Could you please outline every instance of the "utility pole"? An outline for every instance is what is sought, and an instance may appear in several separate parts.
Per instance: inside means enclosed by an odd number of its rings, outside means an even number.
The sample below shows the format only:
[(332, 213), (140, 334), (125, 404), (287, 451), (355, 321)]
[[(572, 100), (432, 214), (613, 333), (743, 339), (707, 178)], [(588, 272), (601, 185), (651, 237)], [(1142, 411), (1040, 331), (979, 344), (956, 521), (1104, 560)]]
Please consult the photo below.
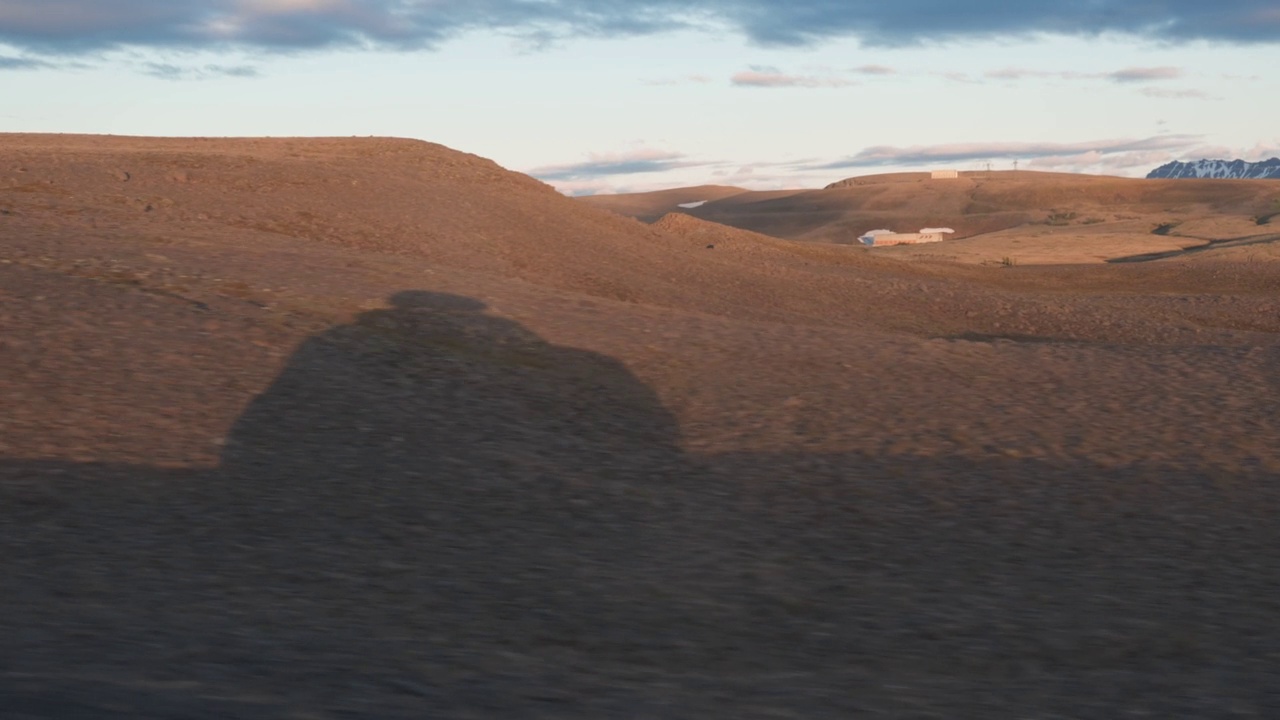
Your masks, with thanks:
[(1018, 160), (1014, 160), (1013, 163), (1014, 170), (1016, 173), (1018, 169), (1019, 161)]

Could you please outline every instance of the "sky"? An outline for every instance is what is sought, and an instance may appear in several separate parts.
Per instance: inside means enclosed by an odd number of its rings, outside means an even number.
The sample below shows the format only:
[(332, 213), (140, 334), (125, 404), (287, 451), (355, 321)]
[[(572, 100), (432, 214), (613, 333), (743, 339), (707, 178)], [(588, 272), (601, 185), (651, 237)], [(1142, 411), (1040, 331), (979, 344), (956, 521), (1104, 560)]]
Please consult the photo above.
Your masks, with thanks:
[(486, 157), (576, 195), (713, 184), (759, 189), (815, 187), (856, 175), (924, 169), (1020, 169), (1139, 176), (1170, 160), (1213, 158), (1259, 160), (1280, 155), (1280, 6), (1278, 0), (966, 0), (365, 0), (0, 0), (0, 131), (179, 136), (395, 136), (427, 140)]

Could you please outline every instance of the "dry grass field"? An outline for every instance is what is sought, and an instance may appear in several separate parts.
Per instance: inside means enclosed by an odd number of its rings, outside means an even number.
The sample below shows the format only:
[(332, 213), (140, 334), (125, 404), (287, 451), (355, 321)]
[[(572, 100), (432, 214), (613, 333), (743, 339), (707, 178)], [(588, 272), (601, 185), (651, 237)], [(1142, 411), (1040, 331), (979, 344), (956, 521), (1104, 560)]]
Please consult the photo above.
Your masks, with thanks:
[[(423, 718), (1276, 717), (1280, 712), (1280, 266), (1264, 215), (1280, 192), (1274, 183), (969, 176), (945, 188), (911, 176), (759, 198), (729, 189), (691, 213), (666, 216), (674, 206), (712, 197), (616, 198), (651, 226), (444, 146), (394, 139), (181, 139), (0, 135), (0, 689), (4, 718)], [(965, 237), (935, 246), (870, 251), (834, 243), (867, 220), (953, 225)]]

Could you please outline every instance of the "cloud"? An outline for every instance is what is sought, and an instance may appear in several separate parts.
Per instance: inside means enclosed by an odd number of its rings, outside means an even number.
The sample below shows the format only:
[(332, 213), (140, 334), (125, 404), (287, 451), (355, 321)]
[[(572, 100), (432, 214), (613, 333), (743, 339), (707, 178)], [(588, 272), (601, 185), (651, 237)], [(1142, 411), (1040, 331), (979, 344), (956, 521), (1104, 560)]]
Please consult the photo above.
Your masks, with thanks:
[(690, 160), (682, 153), (646, 148), (637, 149), (620, 153), (590, 153), (587, 161), (571, 164), (539, 167), (529, 170), (528, 174), (539, 179), (559, 185), (568, 181), (588, 181), (611, 176), (666, 172), (676, 169), (705, 166), (713, 163)]
[(1110, 154), (1093, 150), (1074, 154), (1054, 155), (1034, 158), (1026, 163), (1026, 167), (1041, 170), (1080, 172), (1101, 172), (1109, 174), (1122, 174), (1134, 168), (1140, 168), (1143, 172), (1172, 160), (1174, 155), (1168, 151), (1158, 150), (1143, 150)]
[(151, 62), (142, 64), (141, 69), (143, 73), (160, 79), (170, 80), (209, 79), (221, 77), (244, 78), (252, 78), (260, 76), (258, 69), (252, 66), (244, 65), (233, 65), (207, 64), (202, 66), (186, 67), (168, 63)]
[(837, 169), (900, 166), (918, 166), (1001, 160), (1015, 160), (1032, 161), (1036, 159), (1079, 155), (1083, 153), (1096, 153), (1100, 156), (1149, 151), (1173, 151), (1187, 149), (1199, 142), (1199, 136), (1170, 134), (1141, 139), (1104, 140), (1079, 143), (980, 142), (906, 147), (881, 146), (869, 147), (851, 157), (815, 166), (811, 169)]
[(1144, 176), (1149, 170), (1170, 161), (1209, 158), (1261, 160), (1280, 155), (1280, 138), (1257, 142), (1251, 149), (1205, 145), (1197, 135), (1162, 135), (1157, 137), (1070, 143), (964, 143), (913, 148), (869, 148), (853, 157), (861, 159), (856, 166), (849, 161), (825, 162), (810, 158), (781, 162), (695, 162), (680, 153), (643, 148), (617, 154), (594, 154), (588, 162), (537, 169), (529, 173), (551, 183), (564, 194), (577, 195), (641, 192), (710, 183), (731, 185), (756, 190), (777, 190), (824, 186), (841, 178), (839, 171), (855, 167), (904, 169), (924, 165), (979, 169), (989, 162), (999, 169), (1012, 169), (1015, 159), (1021, 168), (1047, 171)]
[(1161, 67), (1130, 67), (1108, 72), (1094, 73), (1084, 73), (1076, 71), (1058, 71), (1013, 67), (1008, 67), (985, 72), (984, 77), (995, 80), (1019, 80), (1027, 78), (1044, 79), (1078, 80), (1101, 79), (1119, 83), (1130, 83), (1135, 84), (1183, 78), (1184, 70), (1176, 67), (1163, 66)]
[(1008, 67), (989, 71), (982, 74), (986, 79), (1015, 81), (1028, 78), (1043, 79), (1059, 79), (1072, 80), (1110, 77), (1113, 73), (1099, 73), (1089, 74), (1072, 71), (1053, 71), (1016, 67)]
[(1280, 156), (1280, 138), (1274, 139), (1270, 142), (1258, 142), (1251, 148), (1242, 150), (1235, 154), (1235, 156), (1249, 161), (1259, 161), (1275, 157)]
[(605, 154), (601, 153), (591, 154), (586, 162), (535, 168), (526, 173), (550, 184), (564, 194), (574, 196), (652, 191), (710, 183), (731, 185), (756, 190), (774, 190), (805, 187), (821, 187), (833, 180), (831, 171), (810, 172), (802, 167), (813, 160), (782, 162), (755, 162), (743, 163), (718, 160), (708, 161), (693, 159), (682, 153), (648, 148), (638, 148), (626, 152)]
[(822, 187), (837, 179), (830, 171), (814, 173), (799, 170), (795, 162), (756, 162), (746, 163), (714, 162), (710, 163), (691, 163), (687, 172), (679, 168), (652, 175), (614, 175), (572, 180), (548, 180), (559, 192), (574, 196), (645, 192), (706, 184), (729, 185), (751, 190), (781, 190)]
[(1242, 159), (1248, 161), (1259, 161), (1280, 155), (1280, 144), (1260, 142), (1249, 148), (1237, 148), (1199, 144), (1192, 144), (1182, 148), (1140, 150), (1116, 153), (1104, 153), (1092, 151), (1064, 155), (1039, 157), (1028, 162), (1026, 167), (1047, 170), (1143, 176), (1152, 169), (1173, 160), (1224, 159)]
[(795, 75), (779, 72), (775, 70), (764, 71), (756, 70), (750, 70), (737, 73), (731, 77), (731, 84), (738, 87), (783, 88), (784, 87), (825, 88), (844, 87), (857, 84), (849, 80), (834, 76)]
[(649, 86), (667, 86), (691, 84), (707, 84), (712, 82), (712, 78), (706, 75), (698, 74), (690, 74), (685, 76), (673, 78), (664, 78), (652, 79), (643, 81), (643, 84)]
[(880, 76), (897, 74), (897, 70), (891, 67), (875, 64), (868, 64), (854, 68), (852, 71), (858, 74)]
[(1052, 74), (1024, 68), (1009, 67), (1001, 69), (988, 71), (984, 73), (984, 77), (991, 79), (1002, 80), (1017, 80), (1029, 77), (1044, 77)]
[(761, 45), (802, 46), (834, 38), (855, 38), (867, 46), (890, 47), (913, 44), (1047, 34), (1086, 37), (1117, 33), (1171, 44), (1201, 40), (1248, 44), (1280, 42), (1280, 14), (1272, 0), (1157, 0), (1141, 3), (1118, 0), (1065, 3), (1060, 0), (974, 0), (964, 3), (940, 3), (935, 0), (899, 0), (895, 2), (812, 0), (3, 0), (0, 4), (0, 43), (44, 54), (88, 54), (123, 47), (211, 50), (229, 46), (275, 51), (340, 47), (410, 49), (434, 47), (462, 33), (491, 30), (543, 42), (560, 38), (636, 36), (697, 27), (707, 30), (728, 28)]
[(560, 181), (552, 183), (556, 190), (568, 196), (577, 197), (618, 194), (624, 192), (638, 192), (644, 190), (636, 190), (629, 186), (617, 186), (606, 178), (581, 181)]
[(1172, 67), (1131, 67), (1108, 73), (1104, 76), (1113, 81), (1123, 83), (1141, 83), (1182, 78), (1183, 73), (1180, 68)]
[(1207, 92), (1196, 89), (1177, 89), (1155, 88), (1143, 88), (1140, 92), (1142, 95), (1155, 98), (1178, 99), (1210, 99), (1211, 97)]
[(739, 165), (733, 164), (712, 172), (708, 179), (715, 184), (728, 185), (755, 190), (778, 190), (825, 186), (832, 181), (830, 173), (807, 173), (797, 169), (797, 163), (753, 162)]
[[(985, 72), (984, 77), (992, 80), (1017, 81), (1029, 78), (1073, 81), (1101, 79), (1124, 85), (1141, 85), (1182, 78), (1185, 74), (1182, 68), (1167, 66), (1158, 67), (1130, 67), (1108, 72), (1094, 73), (1083, 73), (1075, 71), (1053, 71), (1016, 67), (1008, 67)], [(1137, 93), (1147, 97), (1163, 99), (1216, 99), (1207, 92), (1199, 89), (1187, 88), (1178, 89), (1157, 87), (1142, 87)]]
[(1092, 37), (1106, 33), (1144, 37), (1163, 42), (1210, 40), (1249, 43), (1280, 41), (1280, 16), (1271, 0), (1225, 0), (1211, 4), (1198, 0), (1158, 0), (1141, 4), (1125, 0), (1093, 0), (1087, 3), (1064, 3), (1057, 0), (1023, 0), (1013, 4), (998, 0), (974, 0), (964, 3), (940, 3), (935, 0), (900, 0), (896, 2), (859, 2), (835, 3), (828, 0), (766, 0), (759, 2), (716, 2), (711, 5), (748, 11), (734, 17), (754, 40), (767, 43), (799, 45), (830, 37), (856, 36), (866, 45), (889, 47), (909, 43), (1047, 34)]
[(510, 32), (540, 44), (559, 37), (641, 35), (682, 27), (678, 5), (670, 0), (630, 3), (589, 0), (329, 0), (5, 0), (0, 3), (0, 42), (43, 53), (90, 53), (123, 47), (208, 50), (228, 46), (276, 51), (340, 47), (406, 49), (430, 48), (457, 35), (476, 30)]
[(11, 70), (30, 70), (52, 68), (54, 64), (44, 60), (22, 57), (4, 56), (0, 56), (0, 71)]

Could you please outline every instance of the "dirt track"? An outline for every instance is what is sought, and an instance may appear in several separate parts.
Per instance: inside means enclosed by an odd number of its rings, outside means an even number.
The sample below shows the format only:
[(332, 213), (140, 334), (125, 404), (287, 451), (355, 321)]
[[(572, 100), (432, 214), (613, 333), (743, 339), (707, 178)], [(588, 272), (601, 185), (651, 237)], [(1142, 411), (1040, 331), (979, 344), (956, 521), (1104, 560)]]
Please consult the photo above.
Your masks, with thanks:
[(404, 141), (162, 141), (11, 137), (0, 142), (0, 539), (5, 581), (1, 604), (0, 702), (21, 717), (918, 717), (1271, 716), (1280, 711), (1280, 530), (1280, 281), (1273, 263), (1209, 262), (1001, 269), (903, 263), (723, 231), (709, 244), (698, 226), (654, 229), (584, 207), (472, 157)]

